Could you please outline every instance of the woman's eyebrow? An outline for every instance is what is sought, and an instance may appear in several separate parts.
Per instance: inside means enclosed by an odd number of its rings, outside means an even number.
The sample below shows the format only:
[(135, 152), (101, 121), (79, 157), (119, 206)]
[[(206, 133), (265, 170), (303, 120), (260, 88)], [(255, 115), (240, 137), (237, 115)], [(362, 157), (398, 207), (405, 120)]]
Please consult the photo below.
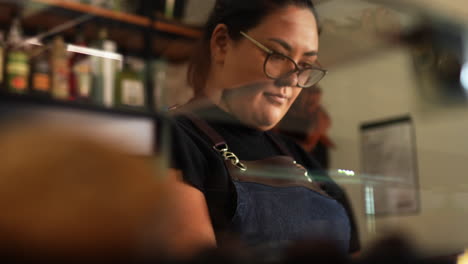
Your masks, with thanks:
[[(275, 42), (279, 44), (285, 49), (289, 52), (293, 51), (292, 50), (292, 47), (285, 41), (281, 39), (275, 38), (270, 38), (267, 40)], [(304, 52), (304, 56), (312, 57), (313, 56), (317, 56), (318, 54), (318, 52), (316, 51), (310, 51), (305, 53)]]
[(292, 47), (285, 41), (281, 39), (275, 38), (270, 38), (267, 40), (275, 42), (279, 44), (285, 49), (290, 52), (292, 51)]
[(318, 56), (318, 52), (316, 51), (311, 51), (304, 53), (304, 56), (313, 57), (314, 56)]

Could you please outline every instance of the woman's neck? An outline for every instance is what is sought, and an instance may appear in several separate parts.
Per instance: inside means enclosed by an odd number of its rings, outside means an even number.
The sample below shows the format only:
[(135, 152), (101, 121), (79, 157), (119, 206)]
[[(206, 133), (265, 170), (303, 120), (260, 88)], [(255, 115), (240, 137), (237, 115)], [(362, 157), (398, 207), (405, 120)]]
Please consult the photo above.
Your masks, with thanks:
[(208, 79), (205, 86), (204, 91), (204, 95), (209, 99), (215, 104), (219, 106), (222, 96), (222, 89), (218, 83), (218, 82), (215, 81), (211, 79)]

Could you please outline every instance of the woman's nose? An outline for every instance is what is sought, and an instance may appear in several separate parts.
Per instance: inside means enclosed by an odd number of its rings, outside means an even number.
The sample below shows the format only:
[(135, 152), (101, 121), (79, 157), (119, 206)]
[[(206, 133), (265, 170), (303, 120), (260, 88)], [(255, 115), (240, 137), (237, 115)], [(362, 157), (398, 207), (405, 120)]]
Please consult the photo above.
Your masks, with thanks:
[(298, 81), (298, 75), (297, 71), (294, 71), (286, 75), (275, 80), (275, 85), (278, 87), (282, 87), (287, 86), (294, 87), (297, 85)]

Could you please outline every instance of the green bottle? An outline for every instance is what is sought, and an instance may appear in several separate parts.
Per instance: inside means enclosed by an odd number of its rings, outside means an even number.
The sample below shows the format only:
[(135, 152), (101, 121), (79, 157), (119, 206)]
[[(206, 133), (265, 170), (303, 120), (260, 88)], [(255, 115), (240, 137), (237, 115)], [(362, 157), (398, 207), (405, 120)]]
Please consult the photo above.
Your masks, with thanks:
[(138, 62), (133, 60), (129, 58), (126, 58), (122, 71), (117, 74), (116, 82), (115, 97), (115, 103), (116, 107), (126, 108), (143, 109), (145, 108), (145, 97), (144, 80), (142, 76), (142, 73), (138, 71)]

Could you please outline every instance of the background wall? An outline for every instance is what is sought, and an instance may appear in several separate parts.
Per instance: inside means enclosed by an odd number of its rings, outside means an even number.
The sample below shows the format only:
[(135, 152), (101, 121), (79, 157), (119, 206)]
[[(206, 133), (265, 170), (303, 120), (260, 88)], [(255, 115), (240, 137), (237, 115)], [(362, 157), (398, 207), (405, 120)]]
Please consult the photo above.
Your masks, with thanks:
[[(361, 164), (360, 125), (365, 122), (382, 120), (409, 114), (413, 119), (416, 136), (417, 163), (419, 174), (421, 209), (416, 215), (376, 217), (374, 233), (368, 227), (369, 220), (366, 216), (363, 185), (358, 183), (342, 183), (352, 200), (359, 225), (364, 247), (379, 236), (391, 230), (401, 231), (408, 235), (421, 249), (434, 254), (452, 253), (468, 246), (468, 175), (467, 171), (468, 157), (468, 141), (466, 137), (468, 129), (468, 105), (455, 105), (448, 102), (431, 103), (421, 96), (421, 91), (413, 74), (413, 65), (408, 51), (403, 48), (394, 47), (353, 59), (341, 64), (333, 60), (330, 73), (321, 83), (324, 93), (324, 103), (332, 118), (331, 138), (335, 141), (338, 148), (331, 152), (332, 168), (357, 171), (357, 177), (362, 171)], [(376, 6), (357, 5), (347, 10), (347, 6), (356, 1), (328, 1), (319, 7), (319, 13), (326, 19), (332, 19), (338, 15), (340, 23), (354, 23), (361, 18), (364, 9)], [(327, 50), (326, 43), (321, 43), (323, 50)], [(441, 1), (426, 1), (436, 5)], [(334, 55), (321, 53), (321, 57)]]

